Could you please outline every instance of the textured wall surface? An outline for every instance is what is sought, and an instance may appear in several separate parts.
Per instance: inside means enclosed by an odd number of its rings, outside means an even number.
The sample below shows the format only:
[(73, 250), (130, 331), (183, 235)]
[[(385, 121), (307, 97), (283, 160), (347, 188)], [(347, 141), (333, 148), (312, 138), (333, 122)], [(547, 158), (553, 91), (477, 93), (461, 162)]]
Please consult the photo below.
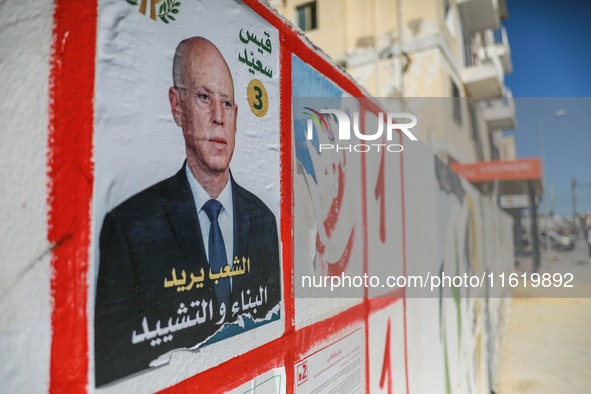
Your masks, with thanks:
[(50, 245), (47, 239), (47, 167), (48, 84), (50, 48), (52, 41), (52, 2), (28, 0), (18, 2), (6, 1), (0, 2), (0, 132), (0, 314), (0, 378), (3, 392), (45, 392), (48, 388), (51, 327), (50, 322)]

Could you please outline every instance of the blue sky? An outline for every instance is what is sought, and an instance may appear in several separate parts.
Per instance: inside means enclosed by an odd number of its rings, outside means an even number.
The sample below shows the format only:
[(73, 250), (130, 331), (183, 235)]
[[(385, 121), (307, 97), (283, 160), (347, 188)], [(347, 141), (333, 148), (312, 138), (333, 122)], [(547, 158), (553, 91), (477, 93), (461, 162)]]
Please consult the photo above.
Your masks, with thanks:
[(513, 74), (505, 76), (505, 84), (511, 89), (516, 101), (518, 129), (504, 134), (515, 135), (517, 157), (533, 157), (541, 155), (538, 129), (540, 119), (553, 115), (557, 110), (566, 109), (567, 115), (544, 124), (545, 166), (546, 182), (554, 186), (555, 211), (563, 216), (572, 214), (571, 191), (571, 177), (575, 178), (580, 185), (577, 189), (577, 211), (591, 211), (591, 28), (589, 24), (591, 17), (591, 0), (563, 0), (559, 1), (543, 0), (506, 0), (510, 19), (503, 22), (507, 30), (513, 65)]

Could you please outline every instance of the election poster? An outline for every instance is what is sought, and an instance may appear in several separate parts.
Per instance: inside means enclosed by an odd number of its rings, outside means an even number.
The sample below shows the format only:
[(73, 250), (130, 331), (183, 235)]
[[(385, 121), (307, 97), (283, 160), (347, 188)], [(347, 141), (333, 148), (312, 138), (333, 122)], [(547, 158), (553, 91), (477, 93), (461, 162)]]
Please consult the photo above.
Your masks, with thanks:
[(286, 394), (286, 379), (285, 368), (275, 368), (260, 375), (248, 382), (228, 392), (228, 394)]
[(360, 394), (364, 392), (364, 382), (365, 378), (364, 365), (364, 337), (363, 328), (359, 328), (296, 363), (295, 367), (296, 394), (309, 394), (350, 393)]
[[(363, 276), (363, 220), (360, 208), (362, 201), (362, 177), (361, 154), (353, 151), (337, 149), (323, 150), (323, 146), (334, 145), (339, 123), (335, 117), (323, 116), (317, 112), (328, 108), (352, 114), (359, 111), (359, 102), (318, 71), (293, 54), (292, 59), (292, 95), (293, 136), (295, 147), (294, 182), (294, 283), (296, 327), (301, 328), (315, 321), (315, 315), (331, 316), (361, 301), (364, 294), (363, 287), (342, 287), (334, 289), (319, 282), (326, 276)], [(323, 297), (323, 302), (316, 303), (309, 300)], [(348, 299), (335, 301), (339, 297)]]
[[(238, 1), (180, 2), (173, 0), (105, 0), (99, 2), (95, 97), (94, 170), (95, 176), (92, 207), (91, 274), (93, 278), (91, 316), (96, 387), (106, 386), (140, 372), (169, 364), (177, 352), (194, 353), (195, 374), (207, 367), (208, 352), (228, 359), (282, 335), (281, 288), (279, 114), (279, 32), (249, 7)], [(254, 340), (228, 350), (220, 343), (251, 330), (261, 330)]]

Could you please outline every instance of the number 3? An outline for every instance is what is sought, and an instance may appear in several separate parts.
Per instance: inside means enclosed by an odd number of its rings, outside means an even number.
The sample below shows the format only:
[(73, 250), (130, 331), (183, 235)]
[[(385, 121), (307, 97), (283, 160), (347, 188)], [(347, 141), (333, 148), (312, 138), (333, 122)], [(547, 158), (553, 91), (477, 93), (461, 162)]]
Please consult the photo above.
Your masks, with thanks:
[(261, 99), (263, 94), (260, 88), (261, 87), (256, 86), (255, 85), (253, 89), (259, 94), (255, 95), (255, 100), (257, 100), (257, 103), (253, 104), (253, 107), (258, 110), (261, 110), (263, 107), (263, 103)]

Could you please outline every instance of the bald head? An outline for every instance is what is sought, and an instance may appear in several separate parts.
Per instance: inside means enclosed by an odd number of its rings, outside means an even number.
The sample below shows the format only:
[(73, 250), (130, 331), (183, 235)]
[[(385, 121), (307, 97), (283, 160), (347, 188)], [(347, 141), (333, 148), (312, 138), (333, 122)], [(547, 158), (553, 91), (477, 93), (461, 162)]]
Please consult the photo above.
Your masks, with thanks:
[(229, 165), (234, 151), (237, 115), (238, 107), (234, 101), (234, 89), (232, 76), (229, 67), (217, 47), (208, 40), (201, 37), (194, 37), (182, 41), (177, 47), (173, 63), (173, 78), (174, 86), (169, 89), (169, 98), (174, 119), (183, 132), (187, 156), (187, 164), (194, 177), (212, 198), (216, 198), (229, 180)]
[(204, 66), (215, 66), (228, 80), (232, 88), (233, 94), (233, 79), (229, 68), (224, 58), (216, 46), (208, 40), (202, 37), (191, 37), (180, 42), (176, 49), (173, 61), (173, 80), (174, 86), (184, 88), (190, 82), (186, 80), (190, 74), (194, 73)]

